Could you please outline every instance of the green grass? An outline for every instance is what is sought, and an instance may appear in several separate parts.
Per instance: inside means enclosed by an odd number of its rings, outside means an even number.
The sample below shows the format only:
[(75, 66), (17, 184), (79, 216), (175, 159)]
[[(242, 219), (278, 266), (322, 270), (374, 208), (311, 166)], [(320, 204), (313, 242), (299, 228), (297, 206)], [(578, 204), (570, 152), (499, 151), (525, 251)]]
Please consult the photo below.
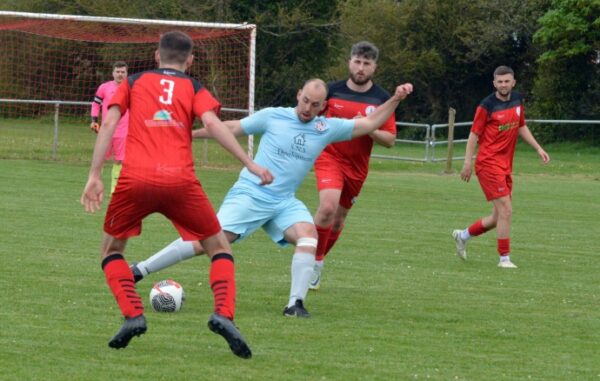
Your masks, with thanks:
[[(179, 314), (147, 313), (149, 332), (119, 352), (107, 347), (107, 342), (121, 324), (120, 315), (100, 270), (98, 250), (104, 211), (92, 215), (84, 213), (78, 200), (86, 179), (93, 138), (83, 126), (81, 135), (64, 135), (61, 147), (73, 146), (56, 160), (19, 160), (32, 156), (11, 151), (30, 152), (39, 144), (1, 127), (0, 158), (2, 241), (0, 248), (0, 284), (5, 294), (0, 315), (0, 380), (366, 380), (587, 380), (600, 378), (599, 352), (600, 322), (597, 263), (600, 205), (598, 149), (563, 145), (548, 148), (554, 162), (546, 167), (539, 165), (531, 149), (520, 147), (515, 165), (512, 257), (519, 269), (512, 271), (498, 269), (493, 232), (470, 242), (468, 262), (456, 259), (450, 230), (463, 227), (490, 211), (475, 180), (467, 185), (454, 176), (438, 175), (445, 165), (376, 161), (362, 195), (349, 216), (344, 234), (327, 261), (321, 291), (310, 294), (306, 304), (313, 317), (309, 320), (286, 319), (281, 315), (289, 290), (289, 270), (292, 248), (279, 249), (261, 232), (234, 246), (238, 286), (237, 323), (253, 348), (254, 356), (249, 362), (233, 356), (222, 339), (205, 328), (212, 305), (206, 258), (197, 258), (151, 276), (138, 287), (146, 302), (152, 282), (171, 277), (184, 285), (188, 299)], [(162, 216), (151, 216), (144, 225), (142, 236), (129, 241), (127, 259), (138, 262), (174, 239), (177, 233)], [(197, 173), (216, 207), (238, 175), (235, 170), (201, 169)], [(313, 211), (318, 201), (312, 173), (298, 193)], [(6, 145), (9, 134), (16, 143)]]

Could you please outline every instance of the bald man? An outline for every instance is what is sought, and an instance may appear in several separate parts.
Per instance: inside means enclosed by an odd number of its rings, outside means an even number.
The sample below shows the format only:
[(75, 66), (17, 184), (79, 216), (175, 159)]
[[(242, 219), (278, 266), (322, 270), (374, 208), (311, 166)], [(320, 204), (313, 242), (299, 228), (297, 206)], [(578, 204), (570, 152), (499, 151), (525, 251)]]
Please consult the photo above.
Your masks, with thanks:
[[(400, 102), (412, 92), (413, 86), (409, 83), (398, 86), (394, 95), (367, 117), (349, 120), (319, 116), (326, 104), (327, 86), (321, 79), (311, 79), (297, 92), (297, 104), (295, 108), (267, 108), (240, 120), (224, 122), (236, 136), (256, 134), (262, 135), (255, 160), (258, 165), (268, 168), (274, 176), (274, 181), (268, 185), (261, 185), (261, 179), (244, 168), (225, 198), (217, 215), (223, 230), (231, 243), (244, 239), (262, 227), (275, 243), (281, 246), (295, 245), (291, 268), (291, 288), (288, 303), (283, 312), (283, 316), (310, 318), (304, 304), (314, 266), (318, 235), (311, 215), (304, 203), (295, 197), (295, 193), (323, 149), (332, 142), (343, 141), (371, 133), (387, 120)], [(198, 241), (191, 242), (178, 239), (148, 259), (133, 266), (132, 270), (138, 281), (148, 274), (163, 269), (183, 260), (202, 254), (204, 250)], [(208, 132), (203, 129), (194, 131), (193, 138), (210, 138)]]

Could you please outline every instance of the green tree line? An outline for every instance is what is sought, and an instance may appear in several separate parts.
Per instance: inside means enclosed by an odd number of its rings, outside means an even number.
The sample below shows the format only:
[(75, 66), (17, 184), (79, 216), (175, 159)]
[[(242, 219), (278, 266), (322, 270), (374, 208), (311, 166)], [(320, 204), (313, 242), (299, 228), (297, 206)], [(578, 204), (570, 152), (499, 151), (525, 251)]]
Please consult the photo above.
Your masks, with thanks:
[[(409, 81), (415, 84), (415, 93), (398, 109), (398, 118), (407, 121), (438, 123), (446, 121), (448, 107), (457, 109), (457, 120), (470, 120), (479, 101), (493, 90), (491, 81), (494, 68), (501, 64), (512, 66), (516, 73), (517, 89), (526, 96), (528, 118), (561, 119), (600, 119), (600, 0), (369, 0), (286, 0), (276, 1), (254, 0), (130, 0), (126, 2), (114, 0), (0, 0), (0, 9), (31, 12), (218, 22), (247, 22), (257, 24), (256, 107), (294, 104), (296, 91), (307, 78), (316, 77), (331, 80), (347, 77), (346, 64), (351, 43), (367, 39), (380, 47), (381, 55), (375, 81), (391, 92), (397, 83)], [(593, 128), (567, 125), (538, 131), (545, 141), (584, 139), (595, 133)]]

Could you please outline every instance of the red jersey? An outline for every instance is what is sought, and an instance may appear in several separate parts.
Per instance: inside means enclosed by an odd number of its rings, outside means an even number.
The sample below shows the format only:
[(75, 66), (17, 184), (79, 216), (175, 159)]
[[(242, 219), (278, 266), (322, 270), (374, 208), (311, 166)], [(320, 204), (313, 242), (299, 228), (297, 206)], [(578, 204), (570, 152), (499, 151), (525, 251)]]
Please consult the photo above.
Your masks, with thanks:
[(177, 70), (163, 68), (131, 75), (123, 82), (112, 99), (110, 105), (118, 105), (122, 113), (129, 110), (130, 117), (126, 154), (121, 175), (157, 185), (178, 185), (190, 181), (197, 181), (194, 170), (191, 139), (191, 131), (194, 117), (201, 117), (204, 112), (210, 111), (219, 112), (220, 104), (197, 80)]
[[(386, 91), (377, 85), (373, 85), (367, 92), (357, 92), (350, 89), (346, 84), (346, 80), (328, 83), (328, 93), (326, 113), (326, 117), (334, 117), (346, 119), (351, 119), (365, 117), (376, 109), (376, 107), (386, 102), (390, 97)], [(324, 151), (335, 156), (339, 160), (353, 168), (358, 178), (366, 178), (368, 171), (368, 166), (373, 144), (372, 137), (365, 135), (348, 141), (339, 142), (328, 145)], [(388, 120), (378, 129), (387, 131), (395, 135), (396, 131), (395, 116), (392, 114)]]
[(476, 172), (483, 169), (500, 174), (511, 174), (515, 148), (518, 137), (519, 128), (525, 125), (525, 115), (522, 96), (516, 92), (512, 92), (509, 101), (503, 101), (497, 98), (495, 92), (486, 97), (477, 108), (471, 131), (479, 136), (478, 140), (479, 148), (476, 159)]

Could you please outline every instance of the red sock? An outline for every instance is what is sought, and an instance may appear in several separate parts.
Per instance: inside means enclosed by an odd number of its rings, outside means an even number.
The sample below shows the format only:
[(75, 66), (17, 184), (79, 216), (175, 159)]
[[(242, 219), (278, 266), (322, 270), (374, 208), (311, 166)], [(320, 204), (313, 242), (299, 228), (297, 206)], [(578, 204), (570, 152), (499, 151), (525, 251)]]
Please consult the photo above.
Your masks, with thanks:
[(500, 256), (505, 256), (510, 254), (510, 238), (506, 238), (504, 239), (497, 239), (497, 249)]
[(469, 234), (472, 236), (478, 236), (488, 231), (490, 229), (483, 226), (482, 219), (479, 219), (468, 228)]
[(234, 260), (232, 255), (227, 253), (221, 253), (213, 256), (211, 261), (211, 265), (209, 279), (214, 298), (214, 312), (227, 318), (233, 321), (235, 313), (235, 299), (236, 295), (235, 272)]
[(342, 231), (343, 230), (335, 231), (332, 230), (329, 236), (329, 238), (326, 245), (324, 255), (325, 256), (329, 253), (331, 249), (334, 245), (338, 239)]
[(133, 275), (126, 261), (121, 254), (114, 254), (105, 258), (102, 262), (102, 268), (105, 274), (106, 281), (116, 300), (123, 315), (127, 318), (135, 317), (143, 314), (144, 310), (142, 302), (140, 297), (136, 291)]
[(327, 245), (331, 232), (332, 224), (327, 227), (322, 227), (316, 224), (316, 228), (318, 235), (318, 241), (315, 258), (317, 261), (321, 261), (324, 259)]

